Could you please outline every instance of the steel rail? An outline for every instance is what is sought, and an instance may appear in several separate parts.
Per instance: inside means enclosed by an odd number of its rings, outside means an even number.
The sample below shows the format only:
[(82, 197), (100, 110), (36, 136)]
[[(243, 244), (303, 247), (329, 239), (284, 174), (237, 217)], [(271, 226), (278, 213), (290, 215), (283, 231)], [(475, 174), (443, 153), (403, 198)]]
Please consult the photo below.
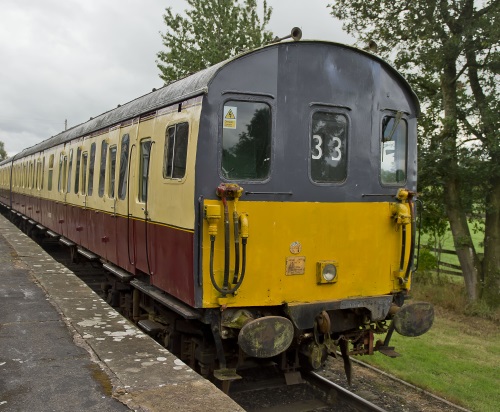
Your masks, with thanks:
[(351, 405), (357, 410), (361, 412), (386, 412), (386, 410), (366, 400), (331, 381), (312, 371), (302, 372), (302, 377), (313, 385), (319, 387), (323, 390), (333, 390), (343, 400)]

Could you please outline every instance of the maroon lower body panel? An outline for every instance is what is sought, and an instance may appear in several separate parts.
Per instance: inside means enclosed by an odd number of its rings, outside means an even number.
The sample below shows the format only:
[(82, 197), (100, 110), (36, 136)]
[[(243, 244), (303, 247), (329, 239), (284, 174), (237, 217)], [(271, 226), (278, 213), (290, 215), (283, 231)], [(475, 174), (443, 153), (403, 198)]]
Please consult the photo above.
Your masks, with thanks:
[[(135, 275), (139, 271), (150, 275), (151, 284), (192, 306), (195, 306), (194, 293), (194, 275), (193, 271), (194, 257), (194, 232), (136, 219), (132, 219), (72, 205), (18, 194), (14, 194), (12, 208), (26, 215), (51, 230), (65, 237), (129, 272)], [(5, 193), (3, 193), (1, 201), (7, 205)]]

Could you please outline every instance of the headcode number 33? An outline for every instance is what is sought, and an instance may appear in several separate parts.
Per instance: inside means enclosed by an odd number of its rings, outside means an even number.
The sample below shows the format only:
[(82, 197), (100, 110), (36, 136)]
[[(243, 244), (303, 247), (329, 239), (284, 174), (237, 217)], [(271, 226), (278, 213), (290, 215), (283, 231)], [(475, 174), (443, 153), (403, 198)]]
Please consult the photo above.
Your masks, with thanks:
[[(332, 136), (331, 139), (333, 145), (334, 145), (333, 149), (333, 153), (331, 159), (335, 161), (341, 160), (342, 154), (340, 150), (342, 142), (338, 137)], [(316, 160), (322, 158), (323, 154), (322, 148), (323, 140), (320, 135), (313, 135), (313, 139), (315, 139), (317, 143), (314, 147), (317, 152), (316, 156), (313, 152), (312, 159)]]

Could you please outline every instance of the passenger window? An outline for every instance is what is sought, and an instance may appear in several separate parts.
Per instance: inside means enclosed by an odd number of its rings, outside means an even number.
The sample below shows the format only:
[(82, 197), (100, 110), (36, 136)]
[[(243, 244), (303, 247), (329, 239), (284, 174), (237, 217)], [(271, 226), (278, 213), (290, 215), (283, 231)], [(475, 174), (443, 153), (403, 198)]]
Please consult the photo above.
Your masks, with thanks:
[(223, 108), (222, 131), (222, 158), (221, 171), (224, 178), (232, 180), (265, 180), (269, 175), (270, 171), (271, 149), (271, 109), (268, 104), (259, 102), (227, 101)]
[(79, 187), (80, 169), (80, 165), (81, 153), (82, 151), (80, 147), (77, 150), (76, 160), (75, 177), (74, 193), (77, 194), (79, 190), (80, 185)]
[(70, 193), (71, 189), (71, 180), (72, 172), (73, 154), (73, 149), (70, 149), (69, 158), (68, 174), (67, 179), (67, 188), (66, 192), (69, 193)]
[(67, 170), (67, 156), (64, 155), (64, 153), (61, 153), (60, 156), (59, 168), (58, 187), (58, 191), (62, 193), (65, 186), (66, 180), (65, 182)]
[(32, 162), (30, 162), (28, 168), (29, 166), (28, 183), (28, 188), (33, 188), (34, 184), (34, 175), (35, 177), (34, 170), (34, 163)]
[(36, 162), (30, 162), (30, 188), (34, 188), (35, 186), (35, 174)]
[(125, 199), (127, 189), (128, 169), (129, 147), (129, 135), (125, 134), (122, 138), (121, 146), (120, 163), (119, 176), (118, 191), (118, 195), (120, 199)]
[(53, 170), (54, 164), (54, 154), (53, 154), (49, 156), (48, 175), (48, 190), (51, 191), (52, 191)]
[(151, 148), (151, 140), (143, 140), (140, 145), (140, 169), (139, 194), (139, 202), (147, 202), (148, 189), (149, 167), (150, 156)]
[(188, 123), (180, 123), (173, 126), (168, 127), (166, 135), (164, 155), (163, 176), (164, 178), (177, 179), (181, 179), (185, 176), (186, 168), (187, 154), (189, 131)]
[(110, 161), (109, 168), (110, 166), (109, 175), (109, 182), (108, 195), (111, 199), (115, 197), (115, 183), (116, 165), (117, 147), (112, 145), (109, 149), (110, 157)]
[(86, 193), (86, 185), (87, 171), (88, 157), (88, 153), (84, 152), (82, 156), (82, 168), (81, 172), (82, 178), (81, 188), (81, 192), (84, 196)]
[(42, 160), (41, 173), (40, 189), (43, 190), (44, 186), (44, 182), (45, 168), (45, 155)]
[(92, 196), (93, 192), (94, 169), (95, 161), (96, 148), (96, 144), (95, 142), (91, 144), (90, 156), (89, 171), (88, 184), (88, 188), (87, 192), (89, 196)]
[(347, 128), (347, 119), (344, 115), (336, 113), (318, 111), (313, 113), (312, 120), (310, 155), (310, 170), (312, 181), (319, 183), (336, 183), (344, 181), (347, 176), (347, 157), (348, 153)]
[(36, 163), (36, 173), (35, 184), (35, 188), (38, 190), (40, 190), (41, 181), (41, 177), (42, 167), (41, 159), (38, 159)]
[(108, 143), (104, 140), (103, 140), (101, 146), (100, 172), (99, 177), (99, 186), (98, 193), (100, 198), (104, 195), (105, 179), (106, 166), (107, 152)]
[(381, 182), (384, 184), (402, 184), (406, 182), (406, 176), (407, 172), (406, 168), (407, 150), (407, 122), (399, 116), (384, 116), (382, 123), (381, 156)]

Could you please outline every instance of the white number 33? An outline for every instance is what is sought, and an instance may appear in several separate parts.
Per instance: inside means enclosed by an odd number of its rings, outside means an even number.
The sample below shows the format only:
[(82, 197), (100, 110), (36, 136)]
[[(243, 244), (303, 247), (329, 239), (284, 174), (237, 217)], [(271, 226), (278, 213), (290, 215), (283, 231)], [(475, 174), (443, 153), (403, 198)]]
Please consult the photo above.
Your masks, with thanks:
[[(331, 139), (333, 145), (334, 145), (333, 149), (333, 153), (331, 159), (335, 161), (341, 160), (342, 154), (340, 149), (342, 144), (341, 140), (338, 137), (334, 136)], [(322, 158), (323, 154), (322, 147), (323, 141), (321, 135), (313, 135), (313, 139), (318, 143), (314, 147), (316, 154), (312, 153), (312, 159), (316, 160)]]

